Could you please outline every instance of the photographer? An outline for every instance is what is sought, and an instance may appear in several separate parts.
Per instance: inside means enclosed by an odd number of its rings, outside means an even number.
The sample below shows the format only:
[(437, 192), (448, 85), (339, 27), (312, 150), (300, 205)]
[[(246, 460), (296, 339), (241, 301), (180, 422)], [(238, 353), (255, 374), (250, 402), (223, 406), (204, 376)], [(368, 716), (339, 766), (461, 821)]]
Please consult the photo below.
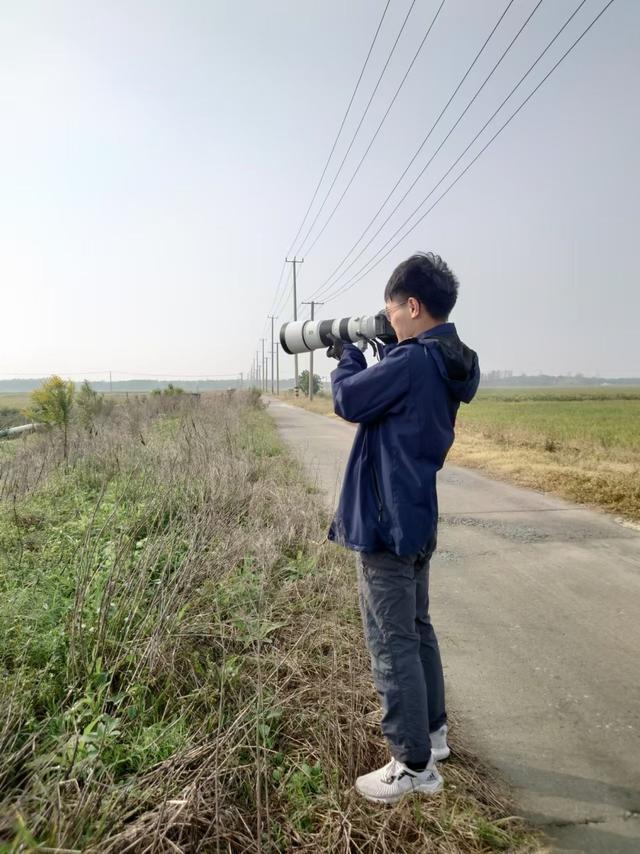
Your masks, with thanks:
[(393, 757), (386, 766), (356, 779), (356, 790), (369, 800), (391, 804), (410, 792), (435, 793), (444, 783), (434, 761), (449, 756), (443, 676), (437, 639), (429, 617), (428, 583), (430, 558), (435, 550), (438, 514), (435, 478), (453, 441), (455, 420), (460, 401), (468, 403), (476, 392), (480, 376), (477, 355), (462, 343), (448, 317), (457, 300), (458, 281), (441, 257), (431, 253), (414, 255), (396, 267), (384, 291), (385, 311), (399, 343), (378, 347), (382, 360), (368, 368), (363, 353), (354, 345), (335, 339), (326, 354), (340, 361), (331, 375), (334, 410), (341, 417), (359, 425), (345, 473), (337, 512), (330, 527), (329, 538), (357, 553), (358, 591), (366, 641), (371, 657), (372, 675), (383, 706), (382, 729)]

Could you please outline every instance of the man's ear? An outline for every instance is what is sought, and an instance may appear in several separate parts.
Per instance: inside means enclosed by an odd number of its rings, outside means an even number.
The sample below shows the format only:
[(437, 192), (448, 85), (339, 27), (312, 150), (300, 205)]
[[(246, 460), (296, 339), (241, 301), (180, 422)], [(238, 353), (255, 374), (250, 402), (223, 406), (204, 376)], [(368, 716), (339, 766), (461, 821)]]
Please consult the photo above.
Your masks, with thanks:
[(411, 317), (417, 317), (420, 312), (420, 301), (413, 297), (409, 297), (408, 302), (411, 312)]

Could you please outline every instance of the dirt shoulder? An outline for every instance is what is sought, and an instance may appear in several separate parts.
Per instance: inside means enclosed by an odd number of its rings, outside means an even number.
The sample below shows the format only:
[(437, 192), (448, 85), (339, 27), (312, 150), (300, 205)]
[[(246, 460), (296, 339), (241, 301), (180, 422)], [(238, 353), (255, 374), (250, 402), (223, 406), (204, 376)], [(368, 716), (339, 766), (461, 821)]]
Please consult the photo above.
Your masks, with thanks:
[(543, 491), (574, 502), (613, 513), (634, 525), (640, 524), (640, 469), (635, 461), (617, 459), (585, 444), (582, 448), (564, 448), (548, 450), (526, 440), (508, 439), (504, 440), (488, 437), (481, 432), (462, 424), (457, 431), (456, 440), (447, 460), (455, 464), (480, 470), (495, 478), (539, 491)]

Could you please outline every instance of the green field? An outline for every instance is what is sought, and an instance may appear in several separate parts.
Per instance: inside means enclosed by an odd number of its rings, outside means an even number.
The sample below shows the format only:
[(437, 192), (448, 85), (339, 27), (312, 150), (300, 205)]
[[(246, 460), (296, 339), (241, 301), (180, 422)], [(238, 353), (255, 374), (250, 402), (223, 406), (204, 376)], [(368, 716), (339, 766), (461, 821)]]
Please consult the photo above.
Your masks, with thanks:
[(619, 388), (604, 387), (579, 389), (483, 389), (469, 406), (460, 407), (459, 423), (467, 428), (485, 432), (488, 438), (508, 438), (541, 445), (549, 450), (581, 450), (592, 449), (610, 451), (626, 457), (640, 454), (640, 387)]
[(25, 393), (0, 393), (0, 428), (16, 426), (22, 424), (27, 423), (28, 419), (24, 418), (23, 411), (29, 404), (29, 394)]
[(0, 409), (7, 408), (23, 408), (28, 405), (30, 397), (29, 393), (19, 392), (14, 393), (2, 392), (0, 394)]

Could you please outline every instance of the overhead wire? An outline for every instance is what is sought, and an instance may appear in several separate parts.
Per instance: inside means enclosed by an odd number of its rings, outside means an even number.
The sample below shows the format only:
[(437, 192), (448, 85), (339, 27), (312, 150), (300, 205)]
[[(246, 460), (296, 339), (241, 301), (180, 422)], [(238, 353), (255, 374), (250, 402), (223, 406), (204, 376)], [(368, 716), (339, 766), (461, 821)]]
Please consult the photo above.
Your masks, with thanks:
[(272, 302), (271, 309), (268, 314), (274, 313), (273, 309), (275, 306), (279, 297), (279, 292), (282, 284), (284, 273), (286, 266), (286, 261), (283, 261), (279, 276), (278, 281)]
[[(500, 16), (447, 101), (400, 176), (363, 231), (339, 263), (316, 290), (312, 296), (319, 295), (333, 285), (331, 281), (352, 253), (357, 247), (382, 211), (408, 172), (434, 131), (458, 92), (471, 72), (515, 0), (510, 0)], [(490, 77), (504, 58), (530, 19), (531, 14), (502, 55), (468, 105), (467, 110), (476, 98)], [(341, 275), (353, 266), (360, 253)], [(401, 201), (406, 198), (406, 193)]]
[(286, 300), (289, 295), (292, 276), (292, 268), (290, 267), (285, 283), (283, 292), (280, 299), (279, 303), (276, 305), (271, 313), (278, 317), (281, 312), (286, 304)]
[(286, 254), (288, 256), (291, 252), (303, 228), (317, 195), (345, 124), (375, 45), (391, 1), (387, 1), (366, 57), (337, 133), (321, 174), (316, 186), (309, 204), (297, 231)]
[(305, 249), (303, 254), (308, 255), (321, 237), (330, 223), (356, 177), (384, 124), (391, 110), (430, 34), (446, 1), (442, 0), (400, 83), (395, 92), (370, 141), (347, 184), (324, 224), (310, 245)]
[[(286, 254), (289, 255), (306, 221), (317, 195), (338, 142), (354, 101), (387, 13), (391, 0), (387, 0), (365, 59), (353, 91), (324, 167), (305, 214)], [(278, 314), (282, 307), (278, 308), (279, 302), (282, 298), (279, 294), (283, 281), (284, 272), (286, 265), (286, 260), (281, 268), (269, 314)], [(287, 296), (287, 282), (284, 283), (283, 297)]]
[(389, 244), (419, 210), (469, 149), (542, 57), (556, 40), (586, 0), (582, 1), (562, 27), (501, 104), (463, 152), (436, 185), (391, 237), (354, 276), (334, 293), (324, 297), (325, 304), (351, 288), (366, 276), (392, 252), (427, 216), (462, 178), (524, 107), (595, 24), (609, 7), (613, 4), (614, 0), (609, 0), (578, 37), (561, 56), (547, 73), (495, 133), (437, 199), (401, 237), (378, 259), (374, 260)]
[(391, 49), (362, 115), (336, 173), (310, 226), (296, 251), (296, 254), (302, 254), (300, 247), (304, 246), (320, 215), (329, 197), (342, 170), (354, 143), (379, 87), (412, 11), (417, 0), (412, 0), (411, 4), (393, 44)]
[[(321, 286), (320, 292), (329, 291), (336, 285), (338, 280), (347, 273), (361, 257), (391, 219), (421, 178), (446, 143), (483, 90), (532, 19), (542, 4), (543, 0), (539, 0), (528, 15), (525, 20), (484, 79), (480, 86), (476, 91), (445, 136), (389, 214), (359, 252), (336, 278), (332, 285)], [(372, 225), (372, 220), (365, 231)], [(386, 204), (386, 199), (382, 206)]]

